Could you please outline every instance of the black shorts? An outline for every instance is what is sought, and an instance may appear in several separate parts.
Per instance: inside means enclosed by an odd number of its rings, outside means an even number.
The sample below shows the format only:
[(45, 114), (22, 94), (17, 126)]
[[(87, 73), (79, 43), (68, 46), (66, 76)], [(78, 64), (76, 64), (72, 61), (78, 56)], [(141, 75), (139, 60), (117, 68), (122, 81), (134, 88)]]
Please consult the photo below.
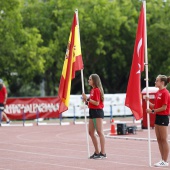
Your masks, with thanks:
[(169, 119), (168, 115), (156, 115), (155, 122), (156, 125), (164, 126), (168, 126), (169, 124)]
[(102, 118), (103, 120), (104, 116), (104, 112), (103, 109), (89, 109), (89, 117), (90, 119), (97, 118)]
[(0, 110), (3, 111), (4, 109), (4, 104), (2, 103), (0, 103)]

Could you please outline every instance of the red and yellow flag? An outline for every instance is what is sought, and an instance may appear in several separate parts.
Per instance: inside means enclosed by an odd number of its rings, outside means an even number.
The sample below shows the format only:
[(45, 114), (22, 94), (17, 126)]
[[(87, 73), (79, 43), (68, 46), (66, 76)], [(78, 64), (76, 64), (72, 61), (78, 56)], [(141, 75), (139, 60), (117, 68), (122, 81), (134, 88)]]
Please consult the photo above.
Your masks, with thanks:
[(61, 100), (61, 102), (59, 108), (59, 113), (61, 113), (67, 110), (68, 110), (69, 103), (70, 97), (71, 85), (71, 81), (74, 77), (75, 79), (75, 72), (79, 70), (83, 69), (83, 64), (81, 51), (80, 38), (79, 27), (78, 20), (78, 16), (76, 12), (75, 11), (73, 20), (70, 34), (67, 48), (64, 63), (62, 73), (60, 81), (59, 89), (58, 93)]

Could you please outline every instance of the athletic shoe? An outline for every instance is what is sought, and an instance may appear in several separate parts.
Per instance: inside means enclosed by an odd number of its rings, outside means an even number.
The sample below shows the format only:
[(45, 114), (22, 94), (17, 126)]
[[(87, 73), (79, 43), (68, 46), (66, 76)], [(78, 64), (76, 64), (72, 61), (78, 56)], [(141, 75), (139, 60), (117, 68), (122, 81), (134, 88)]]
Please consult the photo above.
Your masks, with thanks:
[(8, 124), (10, 124), (12, 122), (9, 120), (5, 122)]
[(164, 161), (165, 165), (165, 166), (169, 166), (169, 163)]
[(169, 163), (162, 160), (160, 161), (159, 162), (154, 164), (154, 166), (158, 167), (162, 167), (169, 166)]
[(9, 124), (13, 121), (8, 120), (7, 122), (6, 120), (6, 124)]
[(161, 164), (163, 160), (160, 160), (160, 161), (154, 164), (154, 166), (156, 166), (160, 164), (160, 162)]
[(90, 159), (101, 159), (100, 154), (98, 154), (94, 153), (91, 157), (90, 155)]
[(100, 151), (100, 156), (103, 160), (103, 158), (107, 158), (106, 154), (102, 154)]

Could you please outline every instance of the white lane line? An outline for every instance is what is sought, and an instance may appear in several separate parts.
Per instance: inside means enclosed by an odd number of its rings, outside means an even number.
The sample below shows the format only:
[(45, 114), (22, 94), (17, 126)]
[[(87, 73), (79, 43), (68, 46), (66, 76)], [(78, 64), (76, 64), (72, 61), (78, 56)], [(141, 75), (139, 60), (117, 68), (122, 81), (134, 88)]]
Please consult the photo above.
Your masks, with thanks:
[(56, 163), (58, 164), (48, 163), (36, 161), (30, 161), (26, 160), (22, 159), (24, 160), (18, 159), (4, 158), (0, 158), (3, 159), (13, 161), (23, 162), (32, 163), (40, 164), (45, 165), (56, 166), (65, 168), (74, 169), (89, 170), (96, 170), (94, 169), (84, 168), (76, 166), (69, 166), (60, 164)]
[[(41, 153), (40, 152), (40, 151), (35, 152), (31, 152), (15, 150), (13, 149), (14, 150), (6, 149), (0, 149), (0, 150), (10, 152), (22, 153), (27, 154), (39, 155), (44, 156), (51, 157), (49, 156), (54, 157), (60, 158), (59, 157), (65, 158), (76, 159), (83, 160), (86, 158), (84, 157), (82, 158), (78, 157), (78, 158), (76, 157), (72, 158), (74, 157), (65, 156), (57, 155), (59, 156), (55, 155), (46, 153), (47, 154)], [(78, 152), (87, 153), (87, 151), (81, 151), (73, 149), (69, 149), (57, 148), (39, 147), (33, 146), (35, 147), (30, 146), (22, 145), (17, 144), (19, 145), (17, 146), (21, 146), (33, 148), (43, 149), (54, 150), (60, 150), (64, 151), (63, 150), (67, 152)], [(132, 158), (132, 159), (137, 157), (143, 159), (143, 158), (147, 158), (147, 157), (140, 155), (142, 156), (138, 156), (129, 154), (128, 157)], [(119, 154), (119, 155), (116, 153), (111, 153), (108, 155), (113, 156), (120, 157), (124, 157), (124, 154)], [(131, 149), (133, 148), (128, 149), (126, 148), (122, 148), (123, 151), (128, 150), (132, 151), (136, 151), (136, 149)], [(140, 149), (137, 151), (142, 152), (146, 152), (146, 150)], [(122, 153), (120, 148), (116, 148), (115, 150), (119, 150)]]
[[(41, 164), (45, 165), (56, 166), (70, 168), (75, 169), (90, 170), (94, 170), (96, 169), (82, 168), (83, 167), (68, 166), (60, 164), (47, 163), (38, 161), (30, 161), (26, 160), (22, 159), (24, 160), (19, 159), (5, 158), (1, 158), (2, 161), (2, 159), (9, 160), (10, 160), (22, 162)], [(142, 165), (130, 163), (124, 163), (121, 161), (122, 162), (113, 161), (109, 161), (105, 159), (106, 160), (97, 160), (100, 161), (104, 161), (105, 163), (109, 163), (122, 165), (129, 166), (140, 167), (144, 167), (148, 168), (149, 165)], [(88, 160), (91, 161), (97, 161), (95, 160)], [(158, 169), (159, 169), (159, 167), (155, 168)], [(166, 169), (170, 169), (168, 168), (163, 168)], [(70, 156), (69, 158), (71, 158)], [(152, 166), (151, 168), (153, 168)]]
[[(110, 133), (104, 136), (107, 138), (119, 139), (130, 140), (144, 141), (148, 141), (148, 138), (144, 138), (134, 137), (129, 137), (125, 135), (121, 136), (121, 135), (114, 134), (116, 135), (111, 135)], [(157, 139), (155, 138), (151, 138), (150, 141), (153, 142), (157, 142)], [(167, 141), (170, 142), (170, 140)]]

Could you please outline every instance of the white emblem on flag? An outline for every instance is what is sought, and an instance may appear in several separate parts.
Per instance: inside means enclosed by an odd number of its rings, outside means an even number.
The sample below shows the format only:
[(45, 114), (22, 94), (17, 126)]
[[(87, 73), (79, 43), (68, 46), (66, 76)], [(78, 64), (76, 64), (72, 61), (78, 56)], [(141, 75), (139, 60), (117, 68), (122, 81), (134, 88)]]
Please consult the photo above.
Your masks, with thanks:
[[(142, 37), (138, 43), (137, 50), (137, 54), (139, 58), (139, 52), (142, 46)], [(138, 62), (138, 66), (139, 70), (135, 73), (137, 74), (140, 74), (141, 72), (141, 66)]]

